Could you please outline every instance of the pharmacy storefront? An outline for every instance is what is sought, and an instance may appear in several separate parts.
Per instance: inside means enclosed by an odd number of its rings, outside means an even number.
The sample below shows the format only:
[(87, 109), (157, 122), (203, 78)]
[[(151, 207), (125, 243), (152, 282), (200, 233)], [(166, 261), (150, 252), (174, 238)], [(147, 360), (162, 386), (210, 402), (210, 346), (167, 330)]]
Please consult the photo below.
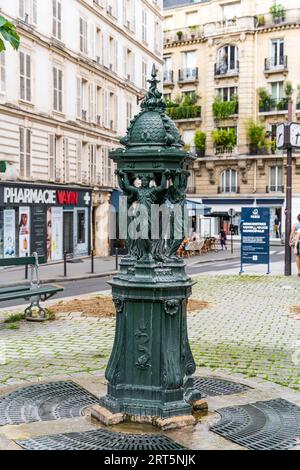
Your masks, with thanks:
[(90, 254), (92, 190), (79, 187), (0, 182), (0, 257), (8, 258), (28, 256), (34, 252), (46, 257), (47, 261), (61, 260), (65, 251), (76, 257), (84, 256)]

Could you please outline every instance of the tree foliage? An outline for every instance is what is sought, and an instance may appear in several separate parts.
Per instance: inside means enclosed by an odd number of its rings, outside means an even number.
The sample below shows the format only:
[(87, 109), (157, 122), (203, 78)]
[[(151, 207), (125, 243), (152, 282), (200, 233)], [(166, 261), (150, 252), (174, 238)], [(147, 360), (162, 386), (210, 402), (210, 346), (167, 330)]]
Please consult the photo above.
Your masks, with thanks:
[(5, 51), (6, 49), (6, 44), (4, 43), (8, 42), (16, 51), (19, 47), (20, 41), (20, 38), (17, 32), (15, 27), (12, 23), (2, 16), (0, 16), (0, 52)]

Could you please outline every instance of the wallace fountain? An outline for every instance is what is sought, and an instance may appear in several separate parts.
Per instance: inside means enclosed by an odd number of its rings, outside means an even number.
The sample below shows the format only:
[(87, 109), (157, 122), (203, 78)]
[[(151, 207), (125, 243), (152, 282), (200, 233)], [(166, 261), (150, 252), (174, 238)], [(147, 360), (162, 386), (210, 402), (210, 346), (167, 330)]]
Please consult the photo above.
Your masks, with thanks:
[[(141, 112), (132, 120), (126, 136), (120, 140), (123, 147), (110, 152), (110, 158), (116, 163), (119, 185), (127, 202), (122, 205), (128, 227), (137, 220), (143, 229), (141, 237), (134, 237), (129, 230), (127, 239), (128, 255), (122, 259), (119, 272), (110, 283), (117, 316), (114, 346), (106, 371), (107, 393), (102, 399), (94, 414), (105, 424), (116, 424), (125, 420), (151, 423), (164, 429), (167, 424), (173, 427), (194, 424), (193, 409), (201, 404), (200, 392), (193, 389), (193, 375), (195, 371), (195, 364), (189, 343), (187, 328), (187, 302), (192, 290), (192, 282), (185, 272), (185, 263), (176, 254), (183, 238), (185, 221), (185, 202), (188, 174), (186, 167), (191, 157), (183, 148), (183, 144), (176, 126), (165, 113), (165, 105), (157, 86), (158, 82), (155, 67), (153, 67), (149, 90), (141, 105)], [(159, 236), (153, 234), (152, 208), (156, 206), (169, 208), (170, 218), (170, 233), (167, 238), (159, 222)]]

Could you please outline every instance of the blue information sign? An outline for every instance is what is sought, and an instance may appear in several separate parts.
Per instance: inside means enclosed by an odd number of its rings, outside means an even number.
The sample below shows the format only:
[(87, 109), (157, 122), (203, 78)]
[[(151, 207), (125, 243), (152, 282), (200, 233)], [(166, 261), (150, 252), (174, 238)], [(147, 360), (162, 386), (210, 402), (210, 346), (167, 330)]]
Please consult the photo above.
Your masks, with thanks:
[(269, 268), (270, 262), (270, 209), (261, 207), (259, 208), (242, 208), (241, 223), (241, 232), (242, 237), (241, 244), (241, 272), (243, 272), (243, 264), (268, 264), (268, 273), (270, 272)]

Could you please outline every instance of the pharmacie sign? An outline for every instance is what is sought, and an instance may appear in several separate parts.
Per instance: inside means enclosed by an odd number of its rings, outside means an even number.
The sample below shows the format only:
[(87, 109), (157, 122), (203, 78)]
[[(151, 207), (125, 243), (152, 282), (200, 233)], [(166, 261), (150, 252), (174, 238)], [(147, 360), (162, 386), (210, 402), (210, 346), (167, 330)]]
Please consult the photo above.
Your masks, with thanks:
[(45, 205), (68, 206), (74, 206), (87, 207), (91, 205), (92, 200), (91, 191), (83, 190), (75, 188), (55, 187), (19, 186), (21, 185), (0, 185), (0, 205)]

